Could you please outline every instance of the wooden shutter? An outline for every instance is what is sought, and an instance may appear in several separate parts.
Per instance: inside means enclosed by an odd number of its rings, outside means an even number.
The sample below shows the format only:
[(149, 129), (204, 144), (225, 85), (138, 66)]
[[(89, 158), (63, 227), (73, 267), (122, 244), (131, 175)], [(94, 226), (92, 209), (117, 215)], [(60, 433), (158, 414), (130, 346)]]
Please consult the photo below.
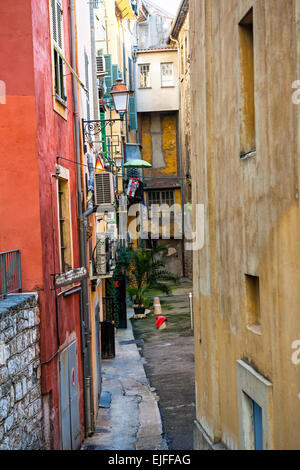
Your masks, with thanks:
[(112, 65), (112, 79), (113, 85), (115, 84), (118, 77), (118, 65), (114, 65), (116, 64)]
[(110, 95), (113, 84), (113, 73), (112, 62), (112, 58), (111, 54), (105, 54), (104, 56), (106, 73), (105, 82), (106, 87), (106, 91), (104, 96), (106, 100), (107, 100), (110, 107), (112, 107), (113, 103), (111, 95)]
[(135, 96), (130, 96), (129, 99), (129, 128), (132, 132), (132, 130), (137, 130), (137, 118), (136, 107)]
[(51, 0), (51, 10), (52, 36), (56, 47), (58, 47), (63, 53), (63, 15), (62, 4), (60, 0)]
[(57, 99), (64, 102), (66, 101), (65, 91), (64, 70), (64, 66), (63, 61), (58, 52), (63, 55), (63, 47), (64, 43), (63, 36), (63, 13), (61, 0), (51, 0), (51, 15), (52, 35), (54, 46), (54, 60), (55, 82), (55, 91)]

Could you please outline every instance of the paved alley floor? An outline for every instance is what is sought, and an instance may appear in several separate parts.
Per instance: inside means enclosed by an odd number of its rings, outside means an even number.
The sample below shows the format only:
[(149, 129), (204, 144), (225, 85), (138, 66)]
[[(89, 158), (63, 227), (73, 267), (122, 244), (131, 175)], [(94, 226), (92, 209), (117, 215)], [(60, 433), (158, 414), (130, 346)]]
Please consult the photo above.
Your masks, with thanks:
[(116, 359), (102, 361), (102, 396), (111, 394), (110, 408), (99, 408), (96, 431), (92, 436), (84, 441), (82, 448), (86, 450), (167, 450), (167, 445), (162, 435), (163, 431), (157, 395), (151, 391), (145, 372), (142, 359), (133, 336), (131, 321), (128, 319), (128, 328), (124, 330), (118, 330), (116, 336)]
[(133, 320), (135, 337), (142, 342), (140, 346), (142, 355), (145, 360), (145, 370), (151, 386), (155, 388), (159, 398), (159, 406), (163, 421), (164, 434), (170, 450), (193, 450), (193, 422), (195, 418), (195, 391), (194, 368), (194, 340), (190, 317), (189, 300), (188, 294), (192, 291), (191, 281), (182, 280), (180, 287), (173, 289), (173, 295), (168, 297), (160, 296), (163, 315), (167, 317), (167, 328), (163, 330), (157, 330), (155, 326), (155, 316), (152, 312), (146, 319)]

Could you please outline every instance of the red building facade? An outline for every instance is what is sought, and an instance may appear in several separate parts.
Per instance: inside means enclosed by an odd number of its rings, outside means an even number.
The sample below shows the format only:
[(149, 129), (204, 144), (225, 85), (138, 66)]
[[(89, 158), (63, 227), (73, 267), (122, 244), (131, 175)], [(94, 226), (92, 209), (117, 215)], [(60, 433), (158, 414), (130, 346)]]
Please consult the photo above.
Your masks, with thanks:
[[(54, 289), (54, 275), (80, 266), (78, 213), (77, 208), (75, 156), (72, 75), (66, 67), (63, 75), (65, 100), (59, 100), (57, 94), (56, 67), (60, 59), (53, 46), (53, 18), (51, 10), (53, 3), (61, 7), (61, 19), (63, 23), (63, 46), (65, 59), (71, 64), (70, 15), (68, 0), (49, 2), (45, 0), (24, 0), (16, 2), (0, 2), (0, 79), (6, 86), (6, 103), (0, 106), (0, 137), (1, 147), (0, 170), (0, 251), (21, 250), (23, 291), (37, 291), (39, 295), (41, 315), (41, 362), (40, 371), (42, 379), (43, 406), (46, 446), (55, 449), (67, 447), (76, 448), (83, 438), (84, 430), (84, 411), (80, 308), (80, 285), (76, 283), (60, 289)], [(74, 428), (68, 437), (69, 427)], [(14, 29), (10, 26), (13, 17)], [(62, 433), (67, 440), (64, 444)]]

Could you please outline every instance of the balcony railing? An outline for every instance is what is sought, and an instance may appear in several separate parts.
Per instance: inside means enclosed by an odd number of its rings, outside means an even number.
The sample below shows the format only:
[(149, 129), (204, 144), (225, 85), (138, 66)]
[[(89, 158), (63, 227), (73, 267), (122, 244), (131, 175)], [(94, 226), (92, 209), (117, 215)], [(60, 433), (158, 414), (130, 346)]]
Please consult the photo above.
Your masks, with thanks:
[(0, 253), (0, 299), (6, 299), (7, 295), (15, 292), (21, 292), (22, 288), (21, 277), (21, 260), (19, 249), (18, 250), (5, 252)]

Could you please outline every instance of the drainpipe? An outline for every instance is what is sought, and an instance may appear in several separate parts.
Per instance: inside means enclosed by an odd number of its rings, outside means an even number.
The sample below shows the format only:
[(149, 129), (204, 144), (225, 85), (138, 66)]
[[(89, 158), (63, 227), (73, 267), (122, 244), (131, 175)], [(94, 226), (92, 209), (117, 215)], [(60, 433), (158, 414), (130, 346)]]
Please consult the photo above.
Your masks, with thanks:
[[(137, 116), (137, 114), (137, 72), (137, 46), (134, 46), (133, 49), (133, 77), (134, 83), (135, 101), (135, 112)], [(136, 136), (137, 134), (137, 143), (139, 143), (140, 139), (139, 134), (139, 130), (137, 126)]]
[[(90, 349), (91, 351), (90, 330), (90, 321), (89, 314), (90, 310), (89, 293), (89, 284), (88, 277), (82, 281), (83, 305), (84, 329), (84, 342), (86, 354), (86, 360), (84, 366), (84, 379), (86, 402), (86, 422), (87, 426), (86, 429), (87, 435), (90, 435), (93, 431), (94, 418), (92, 400), (92, 390), (91, 385), (92, 379), (91, 360)], [(85, 243), (83, 254), (83, 266), (89, 271), (86, 241), (87, 237), (87, 219), (96, 209), (93, 204), (93, 200), (90, 199), (87, 210), (82, 215), (80, 222), (80, 227), (83, 239)]]
[[(81, 310), (81, 336), (82, 344), (83, 366), (84, 393), (85, 415), (85, 427), (86, 435), (91, 434), (93, 420), (92, 395), (90, 383), (91, 383), (91, 365), (90, 352), (89, 329), (89, 309), (88, 280), (82, 281)], [(77, 204), (79, 224), (79, 241), (81, 266), (87, 266), (86, 257), (86, 232), (83, 221), (89, 215), (85, 212), (83, 215), (82, 210), (83, 201), (81, 181), (81, 153), (80, 130), (79, 118), (78, 89), (76, 80), (73, 76), (73, 105), (75, 148), (75, 157), (77, 170), (76, 174), (77, 190)], [(72, 66), (74, 70), (77, 70), (76, 55), (75, 26), (75, 13), (74, 0), (70, 0), (69, 4), (70, 16), (70, 34), (71, 46)]]
[(91, 53), (92, 65), (93, 87), (93, 96), (94, 118), (95, 120), (99, 120), (99, 101), (98, 92), (97, 77), (96, 54), (96, 50), (95, 27), (95, 19), (94, 2), (90, 1), (90, 19), (91, 41)]
[(185, 238), (184, 234), (185, 230), (184, 207), (183, 183), (182, 168), (183, 167), (182, 160), (182, 149), (181, 126), (181, 118), (182, 114), (181, 109), (181, 98), (180, 75), (180, 50), (179, 41), (170, 35), (170, 39), (177, 44), (178, 52), (178, 70), (179, 84), (178, 88), (179, 94), (179, 116), (178, 129), (179, 137), (178, 141), (179, 147), (180, 172), (181, 199), (182, 215), (182, 256), (183, 276), (185, 276)]

